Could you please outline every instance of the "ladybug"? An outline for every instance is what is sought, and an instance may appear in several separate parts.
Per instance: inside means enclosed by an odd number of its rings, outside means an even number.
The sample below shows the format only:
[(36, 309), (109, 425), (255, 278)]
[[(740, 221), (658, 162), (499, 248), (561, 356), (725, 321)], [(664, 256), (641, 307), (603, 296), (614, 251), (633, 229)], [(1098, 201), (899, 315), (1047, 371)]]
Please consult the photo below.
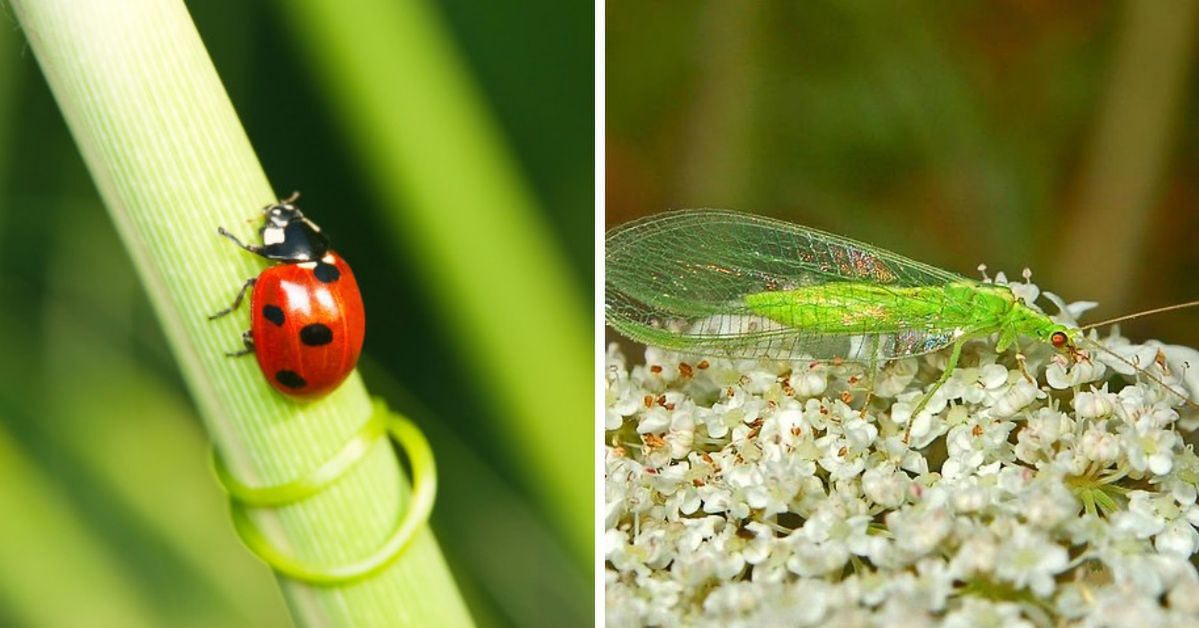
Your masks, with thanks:
[(306, 399), (317, 398), (335, 389), (354, 369), (361, 351), (365, 329), (364, 307), (355, 278), (348, 264), (333, 250), (318, 226), (304, 216), (294, 202), (299, 197), (296, 192), (289, 198), (263, 208), (264, 220), (259, 230), (263, 245), (245, 244), (222, 227), (217, 232), (245, 250), (278, 263), (266, 268), (256, 277), (246, 281), (230, 307), (210, 316), (211, 320), (227, 315), (239, 307), (247, 291), (252, 289), (251, 329), (243, 334), (244, 349), (226, 355), (238, 357), (254, 353), (263, 374), (274, 388), (285, 395)]

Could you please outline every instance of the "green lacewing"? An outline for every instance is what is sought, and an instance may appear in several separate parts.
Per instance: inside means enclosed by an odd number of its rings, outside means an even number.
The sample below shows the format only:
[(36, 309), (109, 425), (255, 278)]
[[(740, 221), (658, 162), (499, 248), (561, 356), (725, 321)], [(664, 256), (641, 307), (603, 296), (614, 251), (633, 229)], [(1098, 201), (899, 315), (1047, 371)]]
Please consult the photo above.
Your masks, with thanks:
[[(1083, 330), (1127, 317), (1083, 327), (1066, 327), (1021, 301), (1007, 286), (975, 281), (855, 240), (774, 219), (724, 210), (701, 209), (664, 213), (611, 229), (605, 240), (605, 311), (608, 324), (633, 340), (686, 353), (742, 358), (841, 360), (874, 363), (952, 348), (945, 371), (912, 412), (913, 418), (954, 370), (966, 341), (998, 334), (996, 349), (1002, 353), (1024, 335), (1047, 343), (1076, 358), (1081, 344), (1111, 352), (1086, 338)], [(1174, 309), (1199, 304), (1194, 302), (1154, 310)]]

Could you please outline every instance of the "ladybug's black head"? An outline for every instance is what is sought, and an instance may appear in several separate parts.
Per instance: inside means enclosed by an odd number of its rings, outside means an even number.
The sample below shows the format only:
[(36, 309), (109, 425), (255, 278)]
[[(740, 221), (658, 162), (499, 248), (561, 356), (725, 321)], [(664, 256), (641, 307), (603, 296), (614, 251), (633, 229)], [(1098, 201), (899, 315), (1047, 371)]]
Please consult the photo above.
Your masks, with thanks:
[(297, 206), (292, 203), (293, 198), (264, 208), (264, 221), (260, 231), (263, 244), (258, 253), (269, 259), (287, 262), (298, 262), (317, 261), (324, 257), (329, 249), (329, 242), (316, 224), (306, 218)]
[(268, 206), (263, 210), (264, 214), (264, 229), (270, 226), (285, 228), (290, 221), (305, 218), (299, 208), (288, 201), (281, 201), (280, 203)]

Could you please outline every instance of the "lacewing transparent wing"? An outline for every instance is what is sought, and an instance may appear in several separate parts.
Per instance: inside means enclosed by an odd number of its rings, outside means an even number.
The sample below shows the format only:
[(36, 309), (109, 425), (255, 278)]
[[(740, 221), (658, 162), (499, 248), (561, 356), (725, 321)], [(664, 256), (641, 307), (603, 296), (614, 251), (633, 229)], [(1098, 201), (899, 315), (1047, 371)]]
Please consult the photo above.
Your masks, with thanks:
[(969, 318), (966, 313), (947, 305), (946, 291), (1004, 291), (860, 242), (778, 220), (729, 211), (704, 209), (662, 214), (617, 227), (606, 235), (605, 311), (608, 324), (636, 341), (691, 353), (739, 358), (881, 360), (932, 352), (951, 345)]
[[(606, 237), (605, 317), (611, 326), (634, 340), (687, 353), (738, 358), (804, 359), (878, 362), (953, 347), (941, 377), (910, 411), (916, 417), (954, 370), (966, 340), (998, 332), (996, 349), (1001, 352), (1019, 336), (1035, 337), (1076, 359), (1086, 358), (1079, 345), (1110, 355), (1197, 409), (1199, 404), (1133, 362), (1085, 336), (1084, 329), (1146, 314), (1135, 314), (1079, 328), (1064, 326), (1018, 300), (1006, 286), (976, 282), (860, 242), (773, 219), (720, 210), (688, 210), (655, 216), (615, 228)], [(1149, 311), (1164, 311), (1199, 305), (1194, 301)], [(914, 421), (908, 421), (902, 441), (907, 443)]]

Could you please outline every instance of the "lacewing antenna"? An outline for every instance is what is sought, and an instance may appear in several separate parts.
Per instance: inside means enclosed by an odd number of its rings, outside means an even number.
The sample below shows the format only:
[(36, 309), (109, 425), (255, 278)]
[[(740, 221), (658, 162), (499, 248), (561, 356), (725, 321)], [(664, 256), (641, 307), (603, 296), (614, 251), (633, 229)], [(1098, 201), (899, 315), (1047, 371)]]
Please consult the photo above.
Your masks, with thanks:
[(1132, 361), (1105, 347), (1099, 343), (1084, 337), (1079, 339), (1089, 348), (1097, 349), (1134, 369), (1135, 371), (1151, 380), (1166, 390), (1182, 399), (1187, 405), (1194, 409), (1199, 410), (1199, 403), (1192, 401), (1189, 395), (1181, 393), (1176, 389), (1168, 385), (1160, 378), (1152, 374)]
[[(1127, 365), (1154, 382), (1171, 393), (1179, 397), (1190, 407), (1199, 410), (1199, 404), (1191, 400), (1190, 396), (1182, 393), (1167, 384), (1160, 378), (1150, 373), (1144, 368), (1098, 343), (1084, 337), (1080, 338), (1086, 345), (1097, 349)], [(1083, 331), (1149, 315), (1199, 306), (1199, 300), (1194, 300), (1125, 315), (1085, 325), (1079, 328)], [(1163, 360), (1157, 363), (1165, 372), (1167, 368)]]
[(1153, 314), (1199, 306), (1199, 300), (1186, 302), (1157, 308), (1117, 317), (1081, 326), (1080, 329), (1084, 331), (1094, 328), (1141, 317)]

